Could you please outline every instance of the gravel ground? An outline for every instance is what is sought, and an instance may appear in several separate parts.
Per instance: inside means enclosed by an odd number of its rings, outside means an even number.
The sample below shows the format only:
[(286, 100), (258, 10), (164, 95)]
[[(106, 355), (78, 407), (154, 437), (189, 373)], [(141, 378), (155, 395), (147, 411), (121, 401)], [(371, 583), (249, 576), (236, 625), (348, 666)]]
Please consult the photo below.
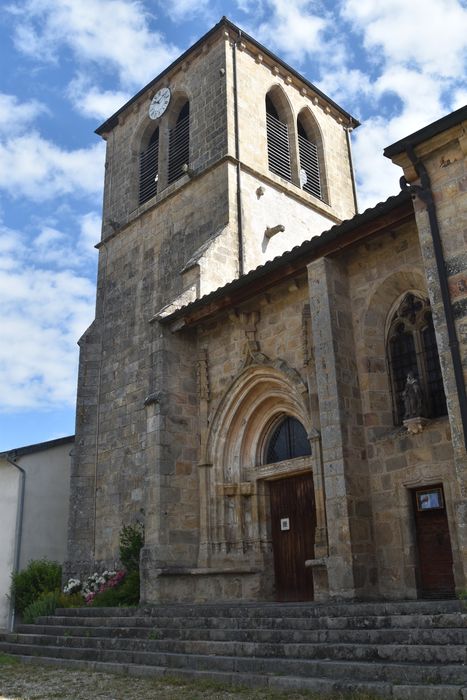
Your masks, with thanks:
[[(21, 663), (15, 658), (0, 655), (0, 700), (203, 700), (317, 700), (322, 697), (309, 693), (282, 693), (259, 689), (233, 688), (206, 681), (190, 682), (175, 679), (157, 679), (133, 677), (96, 672), (72, 670), (60, 667)], [(354, 700), (371, 700), (370, 696), (360, 696)], [(336, 696), (335, 700), (343, 699)]]

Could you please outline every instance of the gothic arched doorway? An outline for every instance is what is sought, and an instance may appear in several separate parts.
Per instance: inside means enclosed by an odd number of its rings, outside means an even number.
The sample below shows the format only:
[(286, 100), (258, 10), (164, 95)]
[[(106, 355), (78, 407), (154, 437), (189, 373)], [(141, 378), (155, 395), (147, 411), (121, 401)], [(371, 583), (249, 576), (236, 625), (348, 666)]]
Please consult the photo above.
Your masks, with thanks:
[[(287, 476), (283, 478), (273, 478), (268, 481), (270, 504), (270, 516), (275, 582), (275, 591), (277, 599), (283, 601), (313, 600), (313, 576), (311, 568), (306, 568), (305, 561), (314, 558), (316, 515), (312, 472), (306, 472)], [(311, 457), (311, 449), (306, 431), (301, 423), (295, 418), (288, 416), (281, 420), (271, 433), (266, 445), (265, 458), (266, 463), (282, 463), (302, 457)]]
[[(206, 454), (200, 472), (200, 498), (201, 540), (199, 566), (239, 572), (249, 571), (257, 577), (256, 597), (263, 599), (278, 598), (285, 600), (309, 600), (313, 598), (313, 569), (305, 568), (305, 561), (322, 556), (326, 535), (319, 442), (319, 435), (313, 428), (307, 406), (306, 387), (297, 373), (278, 360), (279, 367), (263, 362), (246, 367), (234, 381), (227, 391), (210, 423)], [(287, 492), (289, 500), (288, 513), (282, 515), (294, 523), (290, 538), (301, 527), (305, 529), (304, 540), (287, 547), (287, 530), (282, 530), (276, 535), (276, 517), (271, 519), (275, 501), (280, 502)], [(280, 569), (298, 581), (299, 577), (286, 557), (275, 571), (275, 562), (281, 562), (281, 553), (277, 548), (281, 540), (289, 554), (295, 548), (296, 569), (308, 583), (295, 585), (281, 577)]]

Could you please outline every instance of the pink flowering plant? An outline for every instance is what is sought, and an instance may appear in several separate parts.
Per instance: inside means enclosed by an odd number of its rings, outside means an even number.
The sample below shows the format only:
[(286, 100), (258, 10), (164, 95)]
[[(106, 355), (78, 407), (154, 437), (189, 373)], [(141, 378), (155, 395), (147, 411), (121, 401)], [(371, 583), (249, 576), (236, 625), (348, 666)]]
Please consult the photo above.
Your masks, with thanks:
[(138, 521), (131, 525), (123, 526), (120, 532), (120, 560), (123, 566), (120, 570), (107, 570), (101, 573), (94, 573), (81, 580), (77, 578), (70, 578), (63, 588), (63, 592), (67, 595), (80, 595), (84, 600), (85, 604), (105, 607), (128, 606), (139, 605), (140, 591), (139, 561), (140, 551), (144, 543), (144, 524)]
[(122, 582), (126, 575), (125, 570), (109, 571), (107, 570), (102, 573), (94, 573), (87, 577), (84, 581), (74, 578), (70, 579), (63, 588), (63, 592), (68, 595), (80, 593), (85, 600), (86, 604), (91, 605), (97, 594), (116, 587)]

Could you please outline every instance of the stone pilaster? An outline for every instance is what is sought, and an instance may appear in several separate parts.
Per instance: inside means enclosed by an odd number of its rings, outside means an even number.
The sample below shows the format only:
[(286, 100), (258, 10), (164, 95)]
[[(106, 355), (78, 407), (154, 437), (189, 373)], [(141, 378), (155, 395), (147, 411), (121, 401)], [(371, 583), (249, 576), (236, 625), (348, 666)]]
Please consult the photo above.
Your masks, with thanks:
[(361, 405), (355, 358), (355, 351), (346, 270), (338, 261), (322, 259), (308, 265), (310, 303), (322, 443), (324, 486), (327, 516), (329, 545), (328, 571), (329, 593), (332, 597), (351, 598), (371, 594), (376, 578), (375, 572), (371, 524), (371, 507), (369, 498), (368, 470), (365, 452)]
[[(457, 590), (465, 589), (467, 578), (467, 470), (466, 437), (462, 423), (460, 404), (465, 398), (467, 379), (467, 136), (467, 122), (463, 121), (417, 145), (412, 155), (416, 160), (416, 169), (405, 151), (392, 159), (403, 167), (406, 180), (414, 186), (414, 208), (433, 316), (450, 421), (457, 485), (453, 490), (455, 523), (449, 524), (458, 531), (459, 551), (454, 553), (454, 571)], [(440, 235), (442, 252), (449, 290), (449, 302), (454, 319), (456, 339), (449, 338), (441, 290), (441, 282), (436, 259), (432, 223), (429, 216), (429, 202), (431, 195), (434, 206), (433, 212)], [(455, 379), (452, 349), (457, 343), (463, 372), (463, 387), (458, 387)], [(418, 179), (425, 172), (429, 178)]]

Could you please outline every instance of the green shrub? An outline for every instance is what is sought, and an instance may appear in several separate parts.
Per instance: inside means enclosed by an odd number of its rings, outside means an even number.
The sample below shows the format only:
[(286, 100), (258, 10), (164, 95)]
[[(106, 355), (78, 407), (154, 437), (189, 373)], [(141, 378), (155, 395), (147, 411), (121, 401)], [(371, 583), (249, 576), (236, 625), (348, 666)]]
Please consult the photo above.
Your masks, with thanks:
[(92, 606), (99, 607), (119, 607), (136, 606), (139, 604), (140, 588), (140, 580), (139, 571), (133, 571), (128, 573), (122, 583), (113, 588), (110, 588), (96, 595), (92, 602)]
[(35, 623), (38, 617), (53, 615), (58, 604), (61, 592), (58, 588), (56, 591), (42, 593), (38, 598), (24, 609), (22, 615), (24, 623), (29, 624)]
[(120, 532), (119, 542), (120, 558), (123, 565), (127, 572), (139, 571), (139, 565), (140, 551), (144, 544), (144, 525), (139, 521), (132, 525), (123, 526)]
[(65, 608), (84, 607), (85, 603), (84, 599), (80, 593), (66, 594), (60, 591), (60, 595), (58, 600), (57, 607), (61, 608)]
[(62, 571), (61, 567), (58, 563), (50, 561), (44, 558), (40, 560), (31, 560), (26, 569), (12, 574), (12, 578), (10, 590), (11, 597), (14, 601), (15, 611), (20, 614), (44, 593), (55, 591), (61, 587), (61, 581)]

